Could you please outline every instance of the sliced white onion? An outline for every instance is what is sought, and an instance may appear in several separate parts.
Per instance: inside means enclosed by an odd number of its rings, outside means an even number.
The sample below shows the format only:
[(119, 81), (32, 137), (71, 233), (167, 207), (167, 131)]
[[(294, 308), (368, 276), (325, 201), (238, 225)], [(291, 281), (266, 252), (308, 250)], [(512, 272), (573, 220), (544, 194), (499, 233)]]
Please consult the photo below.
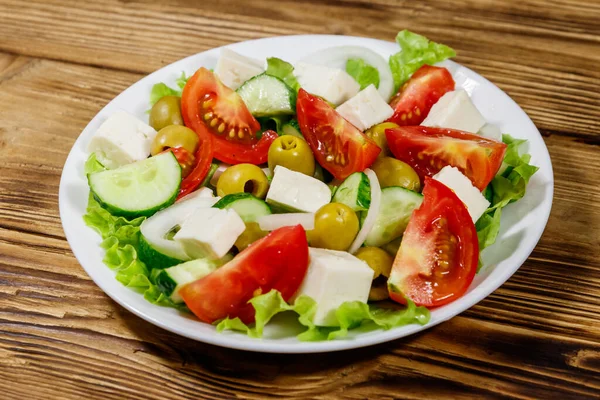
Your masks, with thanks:
[(210, 184), (214, 187), (216, 187), (219, 179), (222, 174), (227, 168), (231, 166), (231, 165), (224, 163), (220, 163), (218, 167), (215, 171), (213, 175), (210, 180)]
[(317, 51), (306, 56), (299, 61), (303, 62), (346, 70), (346, 63), (348, 59), (360, 58), (370, 65), (376, 68), (379, 72), (380, 81), (378, 91), (384, 99), (387, 102), (394, 93), (394, 83), (392, 74), (387, 60), (379, 54), (367, 48), (359, 46), (337, 46)]
[(285, 214), (275, 214), (258, 217), (257, 222), (261, 230), (270, 231), (283, 227), (289, 226), (302, 225), (305, 230), (310, 230), (314, 229), (314, 225), (315, 213), (289, 213)]
[(371, 201), (370, 206), (367, 212), (367, 215), (362, 226), (355, 239), (348, 251), (352, 254), (358, 251), (366, 239), (375, 224), (381, 205), (381, 188), (376, 175), (371, 169), (366, 169), (364, 172), (369, 178), (371, 193)]

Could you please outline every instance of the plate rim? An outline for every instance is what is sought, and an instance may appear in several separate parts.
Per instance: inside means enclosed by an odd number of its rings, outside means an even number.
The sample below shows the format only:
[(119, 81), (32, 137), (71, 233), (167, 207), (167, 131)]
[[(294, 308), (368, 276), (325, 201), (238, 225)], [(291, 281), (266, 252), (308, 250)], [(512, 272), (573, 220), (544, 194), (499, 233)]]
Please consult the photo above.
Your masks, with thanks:
[[(82, 137), (81, 133), (74, 142), (65, 161), (61, 175), (59, 187), (59, 211), (61, 222), (65, 236), (74, 255), (80, 265), (96, 285), (115, 302), (137, 316), (154, 325), (166, 330), (191, 339), (212, 345), (245, 351), (288, 354), (331, 352), (371, 346), (399, 339), (428, 329), (452, 318), (469, 309), (494, 292), (509, 279), (523, 264), (534, 250), (545, 230), (552, 207), (554, 192), (554, 172), (548, 150), (539, 131), (527, 114), (508, 94), (480, 74), (454, 61), (449, 61), (450, 65), (459, 66), (476, 75), (487, 84), (498, 90), (501, 95), (521, 111), (540, 138), (543, 145), (543, 159), (547, 160), (548, 178), (546, 192), (549, 198), (541, 216), (544, 222), (540, 224), (532, 247), (521, 255), (518, 262), (508, 269), (486, 290), (474, 290), (451, 304), (461, 303), (457, 310), (423, 326), (415, 324), (385, 331), (380, 331), (366, 338), (340, 340), (317, 342), (282, 343), (265, 339), (254, 339), (251, 345), (244, 341), (230, 340), (240, 334), (215, 333), (202, 338), (176, 326), (169, 326), (131, 304), (113, 292), (109, 286), (120, 283), (115, 279), (111, 284), (105, 283), (88, 268), (84, 264), (85, 257), (81, 249), (75, 249), (72, 239), (76, 233), (66, 226), (67, 216), (70, 211), (65, 200), (67, 165), (71, 164), (78, 146)], [(368, 41), (389, 44), (394, 42), (365, 37), (341, 35), (283, 35), (249, 40), (212, 48), (177, 60), (143, 77), (118, 94), (97, 112), (82, 131), (82, 133), (122, 94), (140, 82), (164, 70), (173, 69), (175, 64), (190, 60), (200, 55), (226, 47), (240, 45), (253, 45), (257, 43), (284, 39), (305, 40), (317, 40), (321, 38)], [(401, 334), (396, 334), (401, 329)]]

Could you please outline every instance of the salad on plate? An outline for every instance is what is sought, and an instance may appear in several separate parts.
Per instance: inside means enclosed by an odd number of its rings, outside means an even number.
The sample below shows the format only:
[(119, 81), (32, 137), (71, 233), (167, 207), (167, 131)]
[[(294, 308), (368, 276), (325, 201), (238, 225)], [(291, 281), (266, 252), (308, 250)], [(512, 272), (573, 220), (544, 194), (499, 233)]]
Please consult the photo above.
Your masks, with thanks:
[(121, 110), (108, 117), (91, 138), (85, 172), (91, 190), (84, 222), (101, 234), (105, 265), (116, 271), (116, 280), (142, 294), (150, 302), (192, 313), (202, 322), (216, 325), (217, 331), (234, 330), (261, 338), (265, 325), (280, 312), (292, 315), (291, 322), (301, 327), (299, 340), (330, 340), (344, 337), (352, 330), (384, 329), (429, 322), (429, 310), (449, 303), (464, 295), (481, 267), (480, 251), (496, 242), (503, 207), (523, 197), (530, 177), (538, 170), (519, 149), (524, 142), (487, 123), (470, 98), (468, 87), (458, 86), (450, 70), (436, 64), (455, 55), (453, 49), (406, 30), (395, 38), (401, 49), (387, 60), (367, 47), (339, 46), (309, 54), (293, 64), (275, 57), (260, 61), (224, 48), (213, 70), (202, 66), (189, 77), (183, 72), (175, 88), (159, 82), (152, 88), (147, 122)]

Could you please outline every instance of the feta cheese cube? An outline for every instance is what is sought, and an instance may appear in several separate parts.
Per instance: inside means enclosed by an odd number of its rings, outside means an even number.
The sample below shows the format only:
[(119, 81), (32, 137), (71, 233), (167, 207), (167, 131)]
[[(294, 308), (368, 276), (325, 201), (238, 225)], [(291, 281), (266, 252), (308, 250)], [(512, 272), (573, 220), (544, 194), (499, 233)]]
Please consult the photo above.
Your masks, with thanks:
[(450, 166), (446, 166), (433, 176), (434, 179), (442, 183), (452, 190), (465, 205), (474, 223), (477, 221), (490, 205), (490, 203), (472, 183), (471, 180), (461, 173), (457, 168)]
[(356, 95), (360, 89), (360, 85), (347, 73), (340, 69), (332, 68), (300, 62), (295, 65), (294, 73), (301, 87), (312, 94), (322, 97), (336, 106)]
[(383, 98), (373, 84), (371, 84), (354, 96), (336, 108), (337, 112), (361, 131), (365, 130), (376, 124), (383, 122), (392, 116), (394, 111)]
[(88, 146), (88, 152), (96, 154), (97, 159), (107, 168), (112, 169), (131, 163), (145, 159), (150, 155), (150, 150), (152, 142), (157, 132), (150, 126), (131, 115), (123, 111), (118, 111), (109, 117), (97, 130), (91, 140)]
[(314, 212), (331, 201), (331, 191), (327, 185), (323, 182), (310, 176), (294, 171), (278, 165), (274, 170), (274, 175), (266, 199), (269, 204), (289, 211), (304, 212)]
[(233, 209), (201, 208), (194, 211), (181, 226), (180, 230), (174, 235), (174, 240), (181, 243), (185, 252), (191, 259), (204, 258), (206, 257), (214, 259), (221, 258), (228, 252), (245, 229), (245, 225), (243, 221)]
[(442, 96), (436, 104), (434, 104), (429, 113), (421, 125), (432, 127), (440, 127), (459, 130), (473, 133), (477, 133), (481, 127), (485, 124), (485, 120), (472, 102), (468, 94), (465, 90), (456, 90), (447, 93)]
[(309, 248), (310, 263), (305, 277), (300, 287), (292, 300), (302, 295), (307, 295), (316, 301), (317, 309), (314, 319), (314, 323), (319, 326), (336, 326), (335, 310), (343, 303), (347, 301), (354, 301), (367, 302), (374, 274), (373, 270), (363, 261), (347, 252), (313, 248)]
[(479, 130), (478, 134), (487, 138), (499, 141), (502, 141), (502, 134), (500, 130), (496, 125), (490, 124), (486, 124)]
[(251, 78), (264, 72), (264, 63), (258, 60), (241, 55), (227, 48), (223, 48), (214, 71), (223, 84), (234, 90), (240, 87), (243, 83)]

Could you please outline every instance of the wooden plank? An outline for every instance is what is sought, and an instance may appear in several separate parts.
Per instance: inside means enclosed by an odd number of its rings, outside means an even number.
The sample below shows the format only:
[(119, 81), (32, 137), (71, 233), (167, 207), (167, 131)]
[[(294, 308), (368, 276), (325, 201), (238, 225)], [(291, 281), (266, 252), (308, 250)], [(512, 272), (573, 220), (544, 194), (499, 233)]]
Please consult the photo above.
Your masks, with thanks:
[(101, 396), (106, 399), (244, 398), (249, 399), (282, 398), (354, 399), (371, 398), (391, 398), (391, 393), (406, 398), (591, 398), (600, 392), (600, 276), (600, 163), (597, 146), (572, 137), (551, 134), (544, 139), (554, 160), (556, 188), (553, 210), (546, 231), (532, 256), (505, 285), (461, 316), (418, 335), (369, 348), (333, 354), (307, 355), (251, 355), (245, 352), (222, 349), (185, 339), (150, 325), (112, 302), (89, 278), (74, 259), (64, 238), (56, 205), (61, 166), (80, 131), (106, 102), (139, 78), (141, 74), (4, 54), (0, 56), (0, 259), (0, 388), (9, 399), (31, 398), (31, 382), (35, 382), (35, 397), (72, 399)]
[(17, 0), (0, 0), (0, 50), (22, 54), (147, 73), (188, 55), (232, 42), (277, 35), (311, 33), (349, 34), (391, 40), (399, 29), (408, 28), (450, 45), (458, 51), (457, 61), (477, 71), (506, 91), (525, 109), (540, 129), (579, 136), (598, 144), (598, 122), (600, 118), (600, 92), (589, 89), (600, 86), (600, 54), (597, 50), (600, 43), (600, 9), (596, 1), (555, 0), (549, 8), (544, 0), (488, 2), (470, 0), (394, 1), (379, 0), (372, 2), (340, 0), (333, 2), (263, 0), (240, 3), (235, 1), (201, 2), (180, 1), (150, 2), (113, 0), (100, 3), (69, 0), (40, 0), (23, 3)]

